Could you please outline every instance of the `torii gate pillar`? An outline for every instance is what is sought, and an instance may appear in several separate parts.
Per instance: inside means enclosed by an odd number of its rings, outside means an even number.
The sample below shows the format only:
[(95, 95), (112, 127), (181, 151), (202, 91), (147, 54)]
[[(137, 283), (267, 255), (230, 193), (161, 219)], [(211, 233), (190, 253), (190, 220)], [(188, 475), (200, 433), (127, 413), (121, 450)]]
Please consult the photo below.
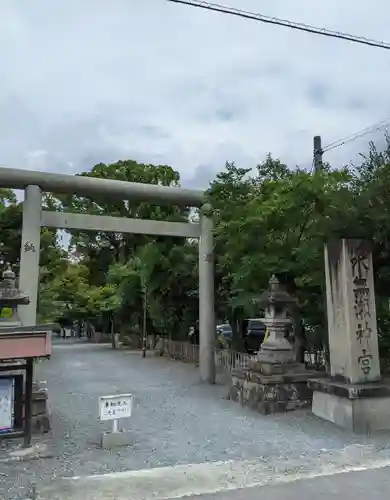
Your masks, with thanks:
[(39, 280), (40, 239), (42, 202), (42, 193), (40, 188), (35, 185), (30, 185), (25, 188), (25, 199), (23, 205), (23, 211), (22, 234), (20, 260), (19, 289), (26, 293), (30, 299), (30, 305), (22, 305), (18, 307), (18, 313), (22, 326), (36, 326), (36, 320)]

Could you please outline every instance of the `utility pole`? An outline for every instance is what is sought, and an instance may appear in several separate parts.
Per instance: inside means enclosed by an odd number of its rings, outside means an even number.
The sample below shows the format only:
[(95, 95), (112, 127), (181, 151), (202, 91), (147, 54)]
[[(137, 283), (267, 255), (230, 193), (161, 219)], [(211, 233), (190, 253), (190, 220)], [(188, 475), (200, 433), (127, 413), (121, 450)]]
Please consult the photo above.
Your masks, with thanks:
[(321, 136), (314, 136), (313, 141), (313, 146), (314, 168), (314, 173), (315, 173), (322, 169), (323, 163), (323, 154)]
[(147, 328), (146, 328), (148, 301), (148, 285), (144, 282), (142, 287), (143, 289), (143, 321), (142, 342), (142, 357), (144, 358), (146, 357), (147, 343)]

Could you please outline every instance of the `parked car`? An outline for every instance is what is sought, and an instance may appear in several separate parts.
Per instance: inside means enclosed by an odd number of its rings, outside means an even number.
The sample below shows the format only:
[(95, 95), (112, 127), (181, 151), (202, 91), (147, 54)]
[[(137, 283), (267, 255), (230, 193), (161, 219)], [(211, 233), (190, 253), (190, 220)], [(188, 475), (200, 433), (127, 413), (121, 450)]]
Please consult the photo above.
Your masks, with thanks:
[(266, 325), (259, 319), (245, 319), (243, 322), (243, 329), (242, 334), (244, 339), (244, 343), (245, 349), (248, 354), (254, 354), (258, 352), (264, 340), (266, 333)]
[[(230, 347), (233, 335), (232, 329), (229, 324), (220, 324), (216, 326), (216, 331), (215, 335), (220, 347), (222, 348), (226, 348)], [(190, 327), (188, 333), (188, 338), (190, 343), (198, 345), (199, 343), (199, 322), (196, 322), (196, 324)]]

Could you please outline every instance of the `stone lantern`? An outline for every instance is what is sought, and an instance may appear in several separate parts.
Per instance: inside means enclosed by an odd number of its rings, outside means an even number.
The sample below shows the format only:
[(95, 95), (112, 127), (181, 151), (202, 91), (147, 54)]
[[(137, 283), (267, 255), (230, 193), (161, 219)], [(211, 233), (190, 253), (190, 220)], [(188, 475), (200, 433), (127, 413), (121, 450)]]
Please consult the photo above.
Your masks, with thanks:
[(18, 305), (28, 305), (30, 302), (28, 295), (21, 291), (16, 284), (16, 276), (9, 265), (6, 270), (2, 274), (2, 281), (0, 284), (0, 309), (1, 313), (0, 320), (0, 334), (2, 329), (7, 328), (7, 329), (21, 326), (18, 314)]
[(288, 330), (292, 327), (293, 322), (288, 316), (290, 308), (296, 305), (297, 300), (286, 291), (282, 289), (279, 281), (274, 274), (269, 281), (269, 289), (262, 293), (256, 303), (265, 310), (264, 317), (262, 321), (267, 327), (268, 334), (266, 339), (263, 343), (257, 357), (257, 363), (277, 364), (284, 363), (295, 363), (294, 354), (291, 343), (288, 341), (287, 334)]
[(269, 287), (255, 302), (265, 310), (265, 317), (260, 319), (267, 326), (267, 336), (254, 360), (249, 361), (247, 369), (235, 370), (232, 374), (232, 383), (229, 394), (231, 400), (239, 401), (243, 406), (248, 406), (264, 414), (288, 411), (310, 406), (312, 399), (312, 390), (308, 388), (307, 381), (315, 373), (317, 377), (322, 376), (313, 371), (309, 372), (303, 364), (296, 362), (293, 348), (288, 339), (288, 332), (294, 322), (289, 317), (289, 312), (297, 303), (296, 299), (283, 289), (278, 279), (273, 275), (269, 281)]

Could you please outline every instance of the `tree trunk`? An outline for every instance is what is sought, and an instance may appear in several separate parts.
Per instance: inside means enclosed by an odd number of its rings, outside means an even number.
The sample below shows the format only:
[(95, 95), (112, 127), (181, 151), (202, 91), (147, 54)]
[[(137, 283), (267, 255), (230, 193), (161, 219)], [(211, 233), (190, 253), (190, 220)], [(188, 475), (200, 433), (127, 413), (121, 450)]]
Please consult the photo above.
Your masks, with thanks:
[(109, 321), (111, 337), (112, 348), (115, 349), (117, 348), (116, 335), (115, 329), (114, 318), (113, 313), (110, 312), (109, 315)]

